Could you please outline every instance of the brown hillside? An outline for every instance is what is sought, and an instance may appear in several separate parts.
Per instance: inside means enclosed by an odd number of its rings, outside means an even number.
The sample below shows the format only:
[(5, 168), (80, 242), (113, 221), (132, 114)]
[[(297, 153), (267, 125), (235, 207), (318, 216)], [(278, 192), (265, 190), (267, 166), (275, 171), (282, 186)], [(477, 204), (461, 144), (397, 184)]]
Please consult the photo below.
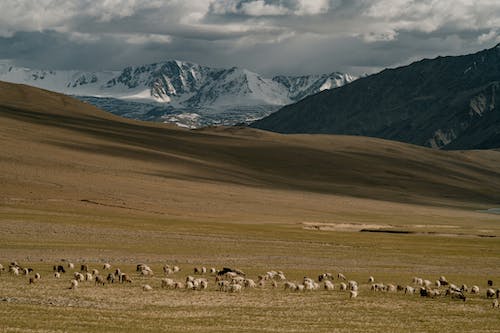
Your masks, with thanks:
[(446, 152), (372, 138), (320, 135), (282, 135), (246, 128), (214, 128), (191, 131), (167, 125), (126, 120), (109, 114), (69, 97), (21, 85), (0, 83), (0, 174), (1, 198), (5, 204), (19, 203), (95, 207), (166, 214), (182, 217), (211, 218), (226, 217), (245, 220), (288, 219), (297, 216), (326, 219), (333, 210), (357, 202), (370, 202), (376, 211), (378, 201), (435, 206), (449, 206), (473, 209), (494, 207), (500, 203), (500, 151)]

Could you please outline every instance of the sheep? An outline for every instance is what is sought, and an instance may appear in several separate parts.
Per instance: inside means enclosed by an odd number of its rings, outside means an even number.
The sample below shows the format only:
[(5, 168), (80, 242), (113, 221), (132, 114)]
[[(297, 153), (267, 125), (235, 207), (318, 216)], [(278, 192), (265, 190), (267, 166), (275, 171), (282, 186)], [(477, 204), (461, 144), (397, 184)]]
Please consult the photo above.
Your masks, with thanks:
[(10, 269), (9, 270), (12, 274), (17, 276), (18, 274), (19, 276), (19, 268), (12, 266), (8, 268)]
[(205, 267), (201, 267), (201, 274), (206, 274), (207, 270), (207, 268)]
[(266, 284), (266, 280), (260, 280), (258, 283), (258, 287), (260, 288), (264, 288)]
[(452, 299), (460, 299), (464, 301), (465, 303), (466, 299), (466, 296), (461, 292), (452, 291), (450, 294)]
[(321, 275), (322, 277), (321, 281), (322, 280), (328, 280), (333, 281), (334, 279), (333, 275), (331, 273), (327, 272), (325, 273), (324, 273)]
[(113, 273), (109, 273), (107, 276), (106, 281), (107, 279), (108, 284), (110, 283), (114, 283), (115, 279), (115, 275)]
[(121, 268), (117, 268), (114, 273), (115, 276), (118, 277), (118, 280), (121, 284), (122, 282), (122, 273), (120, 269)]
[(229, 291), (232, 293), (237, 293), (241, 292), (242, 288), (242, 286), (238, 284), (231, 284), (229, 287)]
[(181, 269), (177, 266), (173, 266), (173, 268), (172, 268), (174, 273), (181, 271), (179, 270)]
[(499, 307), (499, 303), (498, 299), (494, 299), (492, 305), (493, 308), (497, 308)]
[[(357, 290), (358, 284), (356, 281), (352, 280), (349, 280), (351, 281), (347, 281), (349, 282), (347, 283), (350, 290)], [(357, 289), (354, 289), (355, 288)]]
[(356, 298), (358, 296), (358, 292), (353, 290), (351, 290), (350, 293), (350, 298)]
[(29, 273), (29, 272), (28, 268), (23, 268), (25, 269), (22, 269), (24, 275), (28, 275)]
[(490, 288), (489, 287), (486, 291), (486, 297), (488, 298), (492, 298), (496, 296), (495, 291), (494, 289)]
[(196, 276), (196, 274), (201, 274), (201, 268), (195, 267), (194, 267), (193, 272)]
[(427, 280), (423, 280), (423, 284), (426, 288), (430, 288), (432, 284), (431, 281)]
[(422, 287), (421, 287), (419, 292), (421, 297), (425, 297), (429, 296), (429, 294), (428, 290)]
[(192, 281), (187, 281), (186, 284), (186, 289), (192, 289), (196, 288), (194, 286), (194, 282)]
[(441, 281), (440, 280), (436, 280), (435, 282), (435, 286), (439, 288), (440, 286), (441, 288)]
[(221, 280), (217, 282), (217, 287), (219, 291), (227, 291), (229, 287), (229, 281), (223, 280)]
[(186, 279), (186, 283), (189, 282), (193, 282), (194, 281), (194, 277), (190, 276), (187, 276)]
[(278, 283), (277, 282), (273, 280), (272, 282), (271, 280), (271, 284), (272, 288), (277, 288), (278, 287)]
[(479, 294), (480, 290), (478, 286), (476, 285), (475, 285), (471, 287), (471, 293), (474, 294)]
[(439, 279), (440, 285), (445, 286), (449, 284), (445, 276), (441, 276)]
[(0, 266), (0, 275), (3, 270), (4, 272), (4, 267), (1, 263)]
[(104, 263), (103, 266), (103, 270), (109, 270), (111, 269), (111, 265), (108, 263)]
[(163, 267), (163, 270), (165, 275), (169, 275), (173, 274), (173, 270), (169, 267)]
[(373, 283), (375, 280), (373, 276), (369, 276), (368, 281), (368, 283)]
[(83, 272), (88, 272), (89, 268), (88, 270), (88, 265), (86, 264), (81, 264), (80, 271)]
[(83, 282), (85, 279), (84, 275), (78, 272), (75, 272), (74, 275), (75, 280), (80, 281), (78, 282)]
[(36, 281), (37, 280), (40, 280), (41, 278), (41, 277), (40, 273), (36, 273), (34, 277)]
[(315, 290), (316, 288), (314, 282), (306, 281), (304, 283), (304, 289), (308, 291)]
[(462, 292), (468, 292), (469, 289), (468, 289), (467, 285), (463, 284), (462, 285), (460, 289)]
[(324, 285), (324, 289), (327, 290), (334, 290), (334, 284), (329, 280), (325, 280)]
[(78, 281), (74, 279), (72, 280), (71, 281), (71, 287), (70, 285), (69, 289), (77, 289), (78, 285)]
[(415, 283), (420, 286), (423, 286), (424, 282), (425, 281), (421, 278), (417, 278)]
[(90, 273), (85, 273), (85, 280), (88, 281), (93, 281), (93, 275)]
[(149, 292), (147, 291), (152, 291), (153, 289), (150, 285), (146, 284), (142, 286), (143, 291)]
[(68, 262), (68, 268), (70, 269), (74, 269), (75, 267), (73, 263), (72, 262)]
[(340, 273), (338, 273), (338, 279), (345, 280), (343, 281), (347, 280), (344, 274)]
[(244, 286), (247, 288), (255, 288), (256, 286), (256, 282), (255, 284), (254, 280), (250, 279), (245, 279), (244, 282)]
[(97, 269), (93, 269), (91, 274), (95, 276), (95, 275), (99, 275), (99, 271)]
[(488, 280), (487, 282), (488, 286), (491, 286), (489, 287), (493, 286), (493, 281), (492, 280)]
[(174, 285), (174, 289), (184, 289), (184, 284), (181, 282), (175, 282)]
[(57, 271), (59, 273), (65, 273), (66, 271), (63, 265), (58, 265), (53, 267), (55, 268), (54, 271)]
[(98, 285), (99, 284), (104, 286), (105, 285), (105, 281), (104, 278), (99, 275), (96, 275), (94, 281), (95, 279), (95, 285)]
[(497, 289), (496, 292), (496, 298), (500, 298), (500, 289)]
[(304, 291), (305, 289), (305, 288), (304, 284), (297, 284), (296, 287), (296, 289), (294, 290), (299, 291)]
[(210, 274), (216, 274), (217, 272), (217, 270), (213, 267), (211, 267), (210, 270)]
[(341, 282), (340, 285), (340, 290), (342, 291), (346, 291), (347, 289), (347, 284), (343, 282)]
[(199, 284), (199, 288), (202, 289), (207, 289), (208, 287), (208, 280), (204, 279), (200, 279)]
[(460, 292), (462, 291), (454, 284), (449, 284), (449, 289), (453, 291)]
[(164, 278), (162, 279), (161, 280), (161, 288), (169, 288), (169, 289), (174, 287), (175, 283), (173, 279), (168, 278)]
[(54, 275), (55, 278), (59, 279), (61, 276), (59, 272), (55, 272)]
[(28, 284), (29, 282), (30, 286), (31, 284), (35, 284), (36, 279), (32, 277), (30, 277), (29, 280)]
[(288, 281), (284, 283), (284, 289), (287, 290), (287, 289), (294, 290), (296, 289), (296, 285), (293, 283)]
[(414, 287), (408, 286), (406, 286), (405, 289), (405, 294), (414, 294), (415, 290)]
[(151, 268), (150, 267), (145, 265), (141, 271), (140, 270), (141, 275), (146, 276), (153, 276), (154, 274)]

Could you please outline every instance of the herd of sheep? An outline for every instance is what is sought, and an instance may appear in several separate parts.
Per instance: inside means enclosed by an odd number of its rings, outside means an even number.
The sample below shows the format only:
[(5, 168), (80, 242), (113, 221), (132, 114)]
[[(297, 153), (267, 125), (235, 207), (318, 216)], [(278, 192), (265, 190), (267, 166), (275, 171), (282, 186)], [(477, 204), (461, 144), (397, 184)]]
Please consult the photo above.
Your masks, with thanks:
[[(238, 293), (250, 288), (263, 288), (268, 286), (272, 288), (281, 288), (288, 291), (303, 292), (323, 289), (329, 291), (337, 290), (348, 293), (348, 298), (357, 298), (359, 291), (359, 285), (357, 281), (347, 279), (345, 275), (341, 273), (334, 275), (330, 273), (322, 273), (315, 279), (306, 276), (300, 281), (289, 281), (282, 271), (269, 271), (259, 276), (255, 279), (248, 278), (245, 273), (238, 269), (224, 268), (220, 270), (215, 268), (195, 267), (192, 275), (179, 279), (181, 269), (177, 266), (164, 265), (161, 279), (158, 287), (166, 289), (207, 290), (211, 284), (217, 290), (223, 292)], [(476, 285), (469, 287), (464, 284), (459, 285), (449, 282), (444, 275), (433, 281), (415, 276), (409, 285), (397, 285), (389, 283), (376, 282), (374, 276), (369, 276), (366, 280), (367, 287), (373, 292), (395, 293), (399, 292), (408, 295), (418, 294), (422, 297), (448, 297), (466, 302), (468, 295), (480, 295), (480, 288)], [(92, 283), (97, 286), (116, 283), (129, 284), (133, 283), (132, 274), (123, 272), (120, 268), (113, 268), (108, 262), (97, 268), (90, 268), (88, 264), (80, 264), (78, 268), (71, 262), (53, 265), (53, 278), (58, 279), (71, 275), (68, 288), (76, 290), (81, 283)], [(16, 262), (11, 262), (6, 268), (0, 263), (0, 275), (7, 273), (16, 276), (23, 276), (28, 277), (28, 284), (37, 284), (42, 279), (41, 274), (28, 267), (23, 267)], [(488, 287), (484, 292), (485, 297), (491, 300), (493, 308), (499, 308), (500, 289), (493, 289), (493, 281), (487, 280)], [(142, 276), (144, 281), (155, 276), (155, 274), (149, 265), (140, 263), (136, 267), (135, 277)], [(142, 284), (143, 291), (150, 291), (154, 289), (152, 285), (155, 280), (151, 279), (149, 284)]]

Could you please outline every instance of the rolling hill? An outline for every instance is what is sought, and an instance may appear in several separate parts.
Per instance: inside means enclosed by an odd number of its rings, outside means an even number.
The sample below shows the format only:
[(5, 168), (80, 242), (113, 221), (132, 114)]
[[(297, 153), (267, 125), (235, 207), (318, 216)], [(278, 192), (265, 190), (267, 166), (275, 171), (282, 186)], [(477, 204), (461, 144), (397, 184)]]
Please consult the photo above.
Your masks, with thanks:
[(425, 59), (406, 66), (387, 70), (355, 81), (348, 85), (308, 97), (252, 124), (253, 127), (283, 133), (347, 134), (382, 138), (436, 148), (451, 149), (487, 149), (500, 147), (500, 109), (497, 104), (500, 97), (500, 45), (471, 55), (440, 57), (433, 59)]
[(228, 127), (187, 130), (170, 125), (135, 121), (117, 117), (70, 97), (22, 85), (0, 83), (0, 136), (2, 140), (0, 151), (0, 183), (2, 204), (49, 205), (69, 207), (90, 207), (203, 219), (220, 218), (251, 220), (303, 220), (305, 216), (327, 219), (332, 212), (340, 211), (354, 202), (365, 202), (375, 210), (384, 202), (477, 209), (494, 207), (500, 203), (500, 151), (442, 151), (379, 139), (351, 136), (313, 135), (283, 135), (248, 128)]

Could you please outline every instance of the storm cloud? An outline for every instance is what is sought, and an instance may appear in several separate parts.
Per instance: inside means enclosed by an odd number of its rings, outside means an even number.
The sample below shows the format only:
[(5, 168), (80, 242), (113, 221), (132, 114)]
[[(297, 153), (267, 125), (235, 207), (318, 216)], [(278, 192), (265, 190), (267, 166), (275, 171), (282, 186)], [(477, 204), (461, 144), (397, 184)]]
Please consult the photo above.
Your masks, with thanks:
[(38, 68), (100, 70), (105, 69), (120, 69), (127, 65), (142, 64), (172, 59), (184, 60), (217, 67), (238, 66), (269, 75), (278, 74), (304, 74), (342, 71), (356, 74), (369, 73), (385, 68), (405, 64), (421, 58), (469, 53), (493, 46), (500, 41), (500, 2), (491, 0), (233, 0), (111, 0), (102, 1), (81, 0), (4, 0), (0, 5), (0, 59), (7, 59), (18, 65)]

